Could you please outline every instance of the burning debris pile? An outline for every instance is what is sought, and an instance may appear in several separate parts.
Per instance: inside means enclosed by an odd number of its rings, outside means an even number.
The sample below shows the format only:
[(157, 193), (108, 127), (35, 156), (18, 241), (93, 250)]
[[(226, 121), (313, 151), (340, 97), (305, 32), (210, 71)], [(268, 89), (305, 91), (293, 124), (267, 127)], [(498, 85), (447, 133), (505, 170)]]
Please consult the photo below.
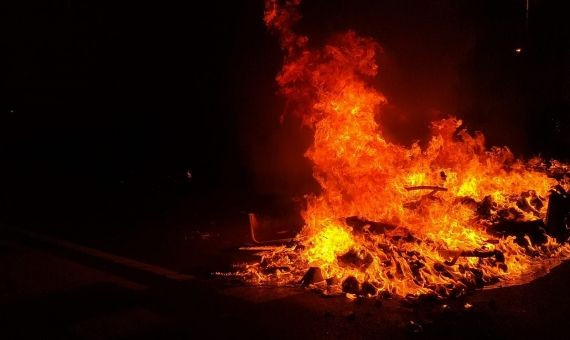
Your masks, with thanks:
[(486, 149), (483, 134), (471, 134), (461, 128), (462, 120), (449, 118), (431, 123), (431, 140), (425, 149), (415, 144), (409, 148), (391, 143), (383, 137), (383, 131), (375, 119), (387, 99), (369, 84), (377, 74), (376, 54), (380, 47), (375, 41), (351, 31), (333, 36), (321, 49), (309, 48), (307, 37), (294, 32), (292, 26), (300, 17), (297, 11), (300, 0), (289, 0), (282, 4), (276, 0), (266, 0), (265, 24), (278, 35), (285, 54), (284, 65), (276, 79), (286, 100), (288, 113), (298, 115), (314, 132), (314, 141), (305, 155), (313, 164), (314, 176), (322, 188), (322, 194), (308, 196), (303, 214), (305, 226), (292, 243), (263, 250), (261, 262), (245, 267), (241, 273), (250, 283), (278, 285), (300, 284), (316, 287), (326, 294), (347, 294), (351, 296), (374, 296), (388, 294), (402, 296), (427, 294), (442, 297), (458, 295), (470, 289), (498, 282), (508, 282), (533, 272), (550, 259), (562, 259), (570, 255), (570, 246), (567, 242), (569, 173), (566, 165), (554, 162), (547, 165), (539, 159), (524, 161), (516, 159), (506, 147)]

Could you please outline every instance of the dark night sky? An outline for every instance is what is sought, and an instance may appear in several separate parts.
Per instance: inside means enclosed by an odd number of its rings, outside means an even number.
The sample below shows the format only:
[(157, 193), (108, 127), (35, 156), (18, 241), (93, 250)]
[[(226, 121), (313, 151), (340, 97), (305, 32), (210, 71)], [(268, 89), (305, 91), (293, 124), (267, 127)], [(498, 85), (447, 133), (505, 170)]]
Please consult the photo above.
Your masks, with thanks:
[[(62, 0), (58, 1), (24, 1), (0, 5), (0, 30), (3, 59), (0, 68), (0, 192), (7, 207), (58, 204), (109, 200), (120, 192), (129, 192), (123, 198), (165, 190), (174, 196), (225, 192), (240, 195), (275, 192), (293, 195), (304, 192), (310, 173), (301, 156), (306, 143), (292, 121), (281, 128), (278, 123), (281, 107), (273, 79), (280, 67), (281, 56), (276, 39), (266, 32), (262, 22), (263, 1), (176, 2)], [(302, 7), (304, 18), (299, 26), (317, 44), (334, 32), (351, 28), (377, 39), (384, 48), (378, 85), (392, 103), (381, 123), (393, 129), (393, 139), (404, 144), (423, 136), (428, 120), (448, 114), (464, 117), (469, 128), (483, 130), (492, 144), (509, 144), (515, 152), (569, 158), (570, 112), (569, 34), (563, 2), (531, 0), (528, 36), (525, 32), (524, 1), (396, 1), (340, 1), (306, 0)], [(190, 168), (195, 176), (191, 183), (185, 180), (185, 171)], [(513, 50), (521, 46), (524, 52), (518, 56)]]

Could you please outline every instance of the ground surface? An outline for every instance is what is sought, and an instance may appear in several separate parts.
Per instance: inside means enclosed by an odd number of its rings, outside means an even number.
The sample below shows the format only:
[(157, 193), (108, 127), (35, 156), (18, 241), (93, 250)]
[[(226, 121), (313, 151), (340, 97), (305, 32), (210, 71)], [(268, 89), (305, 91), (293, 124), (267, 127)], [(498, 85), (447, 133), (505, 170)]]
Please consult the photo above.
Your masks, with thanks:
[(84, 227), (80, 233), (74, 223), (63, 223), (58, 227), (41, 228), (33, 218), (19, 226), (5, 224), (0, 230), (0, 323), (6, 338), (77, 338), (100, 339), (114, 338), (201, 337), (218, 338), (234, 336), (285, 338), (424, 338), (445, 336), (452, 338), (536, 338), (567, 333), (567, 319), (570, 314), (570, 263), (560, 265), (549, 274), (526, 285), (474, 292), (461, 298), (442, 302), (405, 303), (396, 299), (377, 301), (350, 301), (344, 298), (324, 298), (314, 292), (298, 288), (265, 288), (247, 287), (238, 283), (212, 278), (209, 272), (230, 270), (232, 263), (253, 260), (237, 248), (249, 241), (247, 214), (236, 204), (234, 209), (228, 209), (222, 214), (188, 214), (183, 218), (175, 212), (168, 215), (176, 218), (158, 217), (132, 227)]

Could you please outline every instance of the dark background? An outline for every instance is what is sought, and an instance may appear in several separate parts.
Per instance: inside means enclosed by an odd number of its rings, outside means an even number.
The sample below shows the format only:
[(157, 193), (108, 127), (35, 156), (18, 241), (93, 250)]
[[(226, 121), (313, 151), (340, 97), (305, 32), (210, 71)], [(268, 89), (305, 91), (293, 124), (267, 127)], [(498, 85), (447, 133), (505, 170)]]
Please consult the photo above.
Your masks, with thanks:
[[(263, 1), (177, 2), (64, 0), (1, 2), (0, 24), (2, 61), (0, 67), (0, 219), (15, 224), (72, 225), (81, 231), (89, 225), (112, 225), (111, 219), (122, 223), (159, 218), (173, 210), (200, 213), (206, 210), (220, 213), (229, 207), (247, 210), (288, 200), (315, 188), (308, 163), (301, 156), (310, 138), (290, 119), (279, 125), (283, 101), (275, 95), (274, 75), (279, 71), (282, 57), (276, 38), (266, 31), (262, 21)], [(383, 47), (377, 84), (391, 102), (380, 119), (393, 141), (404, 144), (426, 137), (428, 121), (451, 114), (463, 117), (469, 129), (484, 131), (491, 145), (509, 145), (517, 155), (540, 155), (566, 160), (570, 155), (570, 60), (567, 12), (562, 1), (531, 0), (527, 27), (524, 0), (484, 1), (349, 1), (307, 0), (301, 6), (303, 18), (298, 27), (317, 47), (329, 34), (351, 28), (364, 35), (373, 36)]]

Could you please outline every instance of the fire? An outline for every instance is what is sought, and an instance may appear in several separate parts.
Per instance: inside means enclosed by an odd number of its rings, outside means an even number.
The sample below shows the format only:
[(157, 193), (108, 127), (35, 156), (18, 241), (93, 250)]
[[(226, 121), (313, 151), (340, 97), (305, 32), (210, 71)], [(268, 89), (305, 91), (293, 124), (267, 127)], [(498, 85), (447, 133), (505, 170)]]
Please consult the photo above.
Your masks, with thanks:
[[(539, 158), (527, 161), (516, 159), (507, 147), (486, 149), (483, 134), (471, 134), (461, 128), (462, 121), (452, 117), (431, 123), (431, 139), (425, 149), (416, 144), (408, 148), (386, 140), (376, 119), (387, 99), (370, 84), (378, 72), (376, 57), (380, 47), (373, 39), (359, 36), (353, 31), (335, 35), (320, 49), (308, 48), (308, 38), (294, 32), (291, 27), (300, 17), (296, 10), (301, 0), (288, 0), (282, 5), (276, 0), (266, 0), (265, 24), (279, 34), (285, 55), (284, 67), (276, 78), (290, 113), (299, 115), (314, 132), (314, 141), (304, 155), (312, 162), (314, 176), (322, 188), (321, 194), (308, 196), (303, 214), (305, 225), (292, 246), (284, 246), (263, 253), (261, 262), (247, 267), (246, 274), (255, 283), (289, 284), (298, 282), (310, 267), (319, 267), (328, 284), (323, 290), (328, 293), (339, 293), (348, 277), (354, 277), (367, 296), (384, 291), (401, 296), (425, 294), (448, 296), (500, 280), (507, 282), (529, 272), (545, 258), (570, 256), (570, 246), (544, 234), (544, 240), (505, 231), (496, 226), (509, 222), (533, 223), (545, 220), (550, 190), (557, 184), (568, 185), (548, 176), (549, 170)], [(558, 168), (566, 166), (555, 162)]]
[(338, 256), (347, 252), (354, 244), (354, 242), (349, 231), (340, 226), (328, 225), (322, 228), (312, 239), (312, 247), (307, 249), (304, 255), (310, 264), (318, 266), (325, 265), (329, 265), (333, 264)]

